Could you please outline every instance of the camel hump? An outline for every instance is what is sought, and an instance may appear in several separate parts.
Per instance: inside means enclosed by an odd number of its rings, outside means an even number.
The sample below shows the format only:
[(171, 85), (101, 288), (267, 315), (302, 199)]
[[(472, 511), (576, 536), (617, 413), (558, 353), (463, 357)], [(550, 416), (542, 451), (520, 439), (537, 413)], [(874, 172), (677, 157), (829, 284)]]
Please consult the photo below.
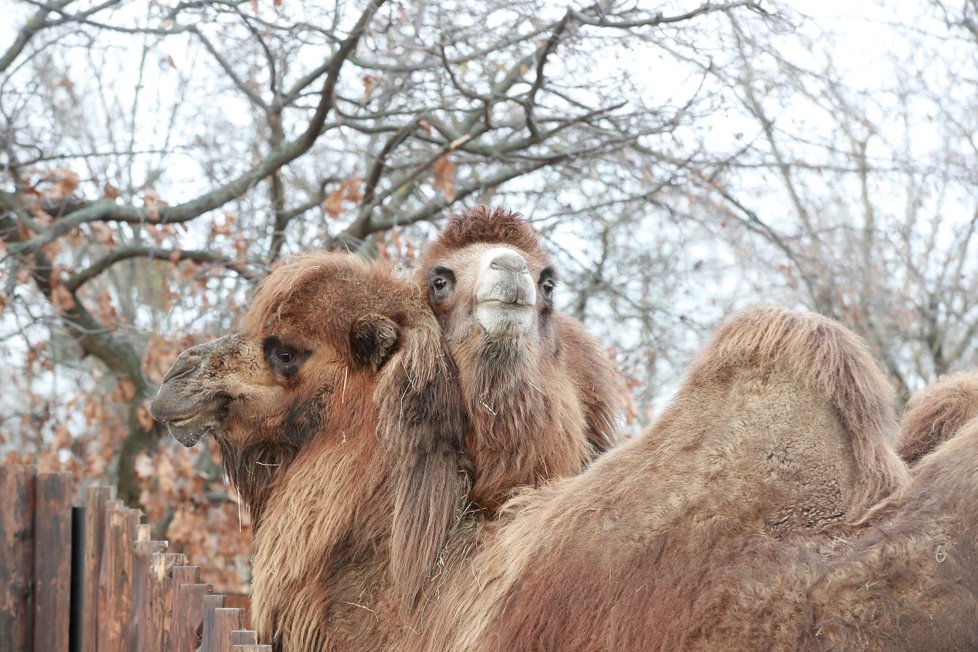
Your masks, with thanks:
[(909, 472), (894, 450), (897, 430), (892, 388), (859, 337), (836, 322), (816, 314), (764, 306), (750, 309), (725, 321), (693, 362), (674, 404), (668, 410), (675, 434), (659, 433), (651, 441), (698, 436), (712, 451), (706, 459), (712, 464), (728, 464), (758, 486), (768, 486), (773, 493), (763, 506), (768, 527), (783, 530), (821, 526), (836, 520), (857, 520), (866, 509), (905, 484)]
[(901, 419), (898, 452), (908, 464), (914, 464), (942, 443), (955, 435), (961, 427), (978, 416), (978, 370), (953, 374), (943, 377), (935, 384), (914, 395), (908, 403)]

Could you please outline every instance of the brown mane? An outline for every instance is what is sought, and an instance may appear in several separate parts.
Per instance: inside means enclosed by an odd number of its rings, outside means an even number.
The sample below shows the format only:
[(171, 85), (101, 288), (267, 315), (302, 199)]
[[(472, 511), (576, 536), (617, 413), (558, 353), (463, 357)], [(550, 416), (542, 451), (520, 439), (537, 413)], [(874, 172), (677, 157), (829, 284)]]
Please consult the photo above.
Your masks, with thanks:
[(966, 423), (978, 417), (978, 372), (961, 372), (943, 377), (937, 383), (912, 396), (902, 416), (898, 450), (902, 458), (909, 464), (915, 464), (924, 456), (943, 442), (948, 440)]

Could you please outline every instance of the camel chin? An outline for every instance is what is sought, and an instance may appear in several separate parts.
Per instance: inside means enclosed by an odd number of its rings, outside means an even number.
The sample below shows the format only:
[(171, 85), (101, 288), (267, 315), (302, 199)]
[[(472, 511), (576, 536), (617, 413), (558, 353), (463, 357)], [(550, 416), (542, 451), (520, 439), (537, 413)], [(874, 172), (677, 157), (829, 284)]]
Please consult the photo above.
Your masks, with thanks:
[(169, 432), (179, 443), (186, 447), (192, 447), (205, 435), (217, 429), (220, 425), (218, 421), (211, 417), (205, 417), (201, 418), (198, 414), (188, 419), (177, 422), (165, 422)]

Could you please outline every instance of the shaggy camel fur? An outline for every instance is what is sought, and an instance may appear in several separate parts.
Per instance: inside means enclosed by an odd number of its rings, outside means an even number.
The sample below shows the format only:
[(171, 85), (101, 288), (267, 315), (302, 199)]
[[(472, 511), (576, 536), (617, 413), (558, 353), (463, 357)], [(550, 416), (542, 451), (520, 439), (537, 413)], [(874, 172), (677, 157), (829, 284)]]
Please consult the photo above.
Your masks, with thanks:
[(925, 389), (912, 397), (907, 405), (901, 421), (901, 431), (898, 448), (901, 457), (910, 464), (914, 464), (940, 444), (953, 436), (964, 424), (978, 416), (978, 372), (963, 372), (942, 377), (936, 384)]
[(397, 632), (397, 620), (388, 615), (414, 603), (466, 501), (469, 465), (463, 451), (464, 417), (451, 358), (442, 346), (440, 328), (416, 286), (396, 279), (389, 269), (368, 265), (349, 256), (313, 255), (276, 269), (261, 285), (239, 333), (184, 351), (170, 370), (153, 405), (152, 412), (186, 446), (212, 431), (221, 448), (224, 468), (252, 512), (254, 523), (251, 621), (263, 640), (273, 642), (277, 650), (378, 649)]
[(163, 386), (153, 410), (188, 445), (211, 429), (225, 450), (229, 474), (236, 483), (263, 482), (268, 489), (241, 492), (261, 507), (255, 538), (253, 620), (262, 637), (287, 650), (426, 650), (850, 648), (898, 650), (931, 641), (946, 648), (975, 645), (978, 574), (974, 476), (978, 461), (978, 427), (965, 430), (916, 467), (912, 481), (891, 447), (896, 428), (889, 387), (859, 341), (845, 329), (818, 317), (769, 308), (750, 311), (723, 326), (693, 365), (675, 400), (648, 432), (608, 453), (583, 473), (519, 495), (489, 523), (465, 514), (468, 462), (461, 447), (466, 418), (435, 321), (414, 291), (377, 268), (341, 257), (317, 255), (274, 271), (259, 292), (241, 333), (185, 352)]
[(428, 302), (438, 316), (450, 350), (459, 370), (460, 384), (470, 419), (465, 445), (474, 467), (473, 501), (490, 514), (519, 487), (538, 485), (551, 479), (577, 473), (598, 454), (615, 444), (626, 397), (624, 382), (608, 352), (575, 319), (557, 312), (554, 306), (557, 272), (533, 229), (521, 215), (499, 208), (476, 207), (450, 218), (443, 232), (427, 247), (418, 264), (414, 278), (427, 290)]

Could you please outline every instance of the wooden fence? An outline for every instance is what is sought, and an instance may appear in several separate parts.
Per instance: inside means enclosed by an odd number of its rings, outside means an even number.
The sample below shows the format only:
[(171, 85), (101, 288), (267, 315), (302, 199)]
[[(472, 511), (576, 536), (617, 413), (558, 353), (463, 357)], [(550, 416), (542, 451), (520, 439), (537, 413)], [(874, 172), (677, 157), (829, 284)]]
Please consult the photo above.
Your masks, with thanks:
[(271, 646), (257, 644), (254, 631), (244, 630), (244, 608), (226, 606), (227, 596), (213, 593), (211, 585), (200, 583), (200, 567), (187, 565), (186, 555), (166, 552), (166, 542), (150, 540), (150, 526), (140, 523), (142, 512), (124, 506), (108, 487), (91, 487), (84, 492), (81, 506), (72, 505), (75, 494), (74, 477), (65, 473), (38, 473), (32, 466), (0, 466), (0, 650), (14, 652), (194, 652), (271, 652)]

